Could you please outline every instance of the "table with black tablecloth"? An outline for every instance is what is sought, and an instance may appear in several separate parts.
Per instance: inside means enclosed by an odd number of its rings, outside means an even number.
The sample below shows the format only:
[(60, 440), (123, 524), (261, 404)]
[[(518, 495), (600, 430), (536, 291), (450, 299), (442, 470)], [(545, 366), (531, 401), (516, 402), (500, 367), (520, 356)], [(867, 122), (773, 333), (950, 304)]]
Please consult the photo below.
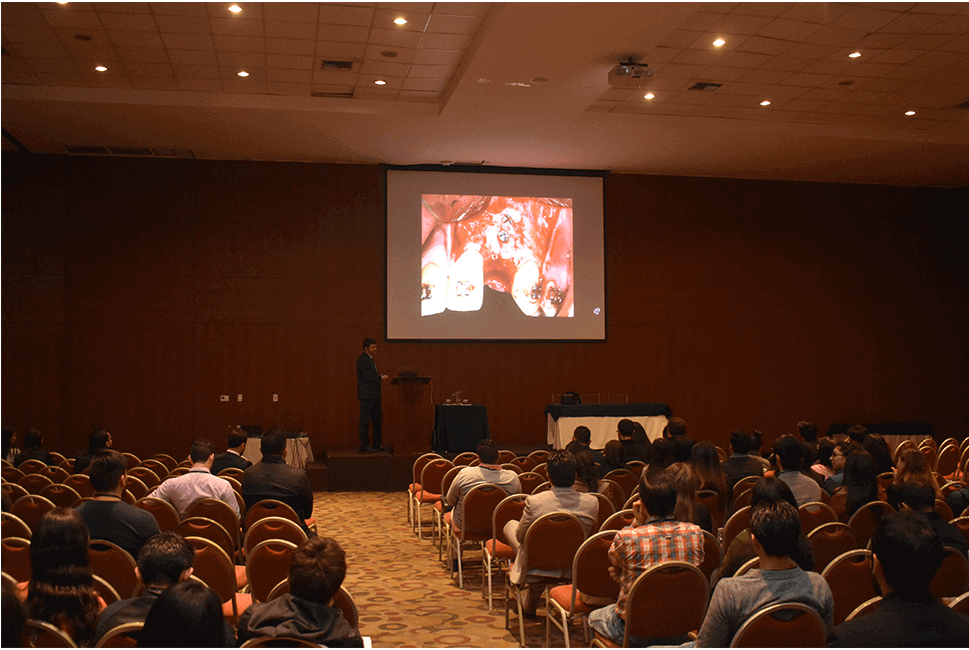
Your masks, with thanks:
[(591, 433), (591, 446), (594, 450), (603, 448), (607, 442), (618, 438), (617, 430), (618, 422), (624, 418), (642, 424), (650, 441), (663, 436), (662, 432), (672, 414), (670, 407), (664, 403), (634, 403), (626, 404), (549, 405), (545, 409), (547, 420), (547, 442), (556, 449), (564, 448), (572, 439), (575, 428), (581, 425), (588, 427)]
[(435, 410), (435, 420), (432, 444), (434, 450), (438, 452), (452, 452), (475, 451), (480, 441), (490, 436), (486, 406), (470, 404), (468, 405), (436, 405)]

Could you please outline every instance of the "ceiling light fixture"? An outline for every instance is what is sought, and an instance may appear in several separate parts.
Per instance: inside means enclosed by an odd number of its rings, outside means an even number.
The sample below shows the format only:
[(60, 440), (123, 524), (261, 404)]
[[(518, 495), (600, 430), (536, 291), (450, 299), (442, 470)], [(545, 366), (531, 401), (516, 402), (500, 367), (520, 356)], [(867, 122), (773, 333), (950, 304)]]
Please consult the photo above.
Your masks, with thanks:
[(651, 100), (656, 96), (651, 92), (644, 95), (644, 98), (648, 100)]
[(238, 13), (242, 11), (242, 9), (239, 5), (235, 4), (232, 5), (228, 7), (228, 11), (232, 12), (233, 13)]
[(913, 116), (916, 114), (915, 111), (913, 111), (909, 110), (911, 111), (906, 111), (904, 114), (907, 116)]
[(248, 72), (243, 70), (243, 71), (238, 72), (237, 75), (241, 77), (246, 77), (250, 76), (250, 72), (249, 74)]
[(861, 55), (861, 53), (857, 51), (855, 51), (848, 55), (849, 58), (859, 58)]
[(763, 106), (767, 106), (771, 104), (771, 102), (767, 100), (760, 102), (760, 105)]
[(403, 17), (399, 17), (394, 20), (394, 23), (398, 25), (402, 25), (407, 24), (408, 21), (404, 18)]
[(379, 79), (374, 81), (374, 84), (377, 85), (381, 86), (386, 85), (387, 82), (385, 80)]
[(99, 65), (95, 67), (95, 70), (100, 72), (104, 72), (108, 70), (107, 67), (103, 66), (104, 65)]
[(723, 46), (726, 42), (723, 38), (719, 38), (712, 42), (714, 46), (719, 47)]

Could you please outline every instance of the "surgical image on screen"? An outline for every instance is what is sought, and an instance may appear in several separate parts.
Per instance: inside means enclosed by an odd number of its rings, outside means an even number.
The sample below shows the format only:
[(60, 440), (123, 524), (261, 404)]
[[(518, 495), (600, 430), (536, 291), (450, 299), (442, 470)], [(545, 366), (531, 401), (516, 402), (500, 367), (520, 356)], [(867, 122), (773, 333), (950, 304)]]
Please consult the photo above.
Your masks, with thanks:
[(486, 289), (510, 294), (524, 316), (569, 317), (574, 316), (573, 273), (573, 211), (571, 198), (546, 198), (424, 194), (422, 198), (421, 301), (421, 316), (428, 316), (446, 311), (468, 312), (481, 310)]

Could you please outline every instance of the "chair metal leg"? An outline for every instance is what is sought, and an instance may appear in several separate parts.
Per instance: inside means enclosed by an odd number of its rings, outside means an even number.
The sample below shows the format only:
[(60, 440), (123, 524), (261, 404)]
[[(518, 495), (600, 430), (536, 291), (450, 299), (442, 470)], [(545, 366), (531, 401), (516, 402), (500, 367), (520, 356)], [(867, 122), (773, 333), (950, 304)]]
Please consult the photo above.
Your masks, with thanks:
[(520, 647), (525, 647), (524, 625), (523, 604), (521, 596), (521, 586), (516, 586), (515, 593), (518, 609), (518, 618), (520, 635), (519, 642)]
[[(548, 585), (545, 590), (546, 604), (546, 642), (545, 647), (551, 647), (550, 642), (550, 628), (553, 618), (553, 608), (551, 604), (550, 589)], [(569, 627), (568, 612), (557, 607), (555, 608), (561, 617), (561, 627), (564, 637), (565, 648), (570, 648)]]

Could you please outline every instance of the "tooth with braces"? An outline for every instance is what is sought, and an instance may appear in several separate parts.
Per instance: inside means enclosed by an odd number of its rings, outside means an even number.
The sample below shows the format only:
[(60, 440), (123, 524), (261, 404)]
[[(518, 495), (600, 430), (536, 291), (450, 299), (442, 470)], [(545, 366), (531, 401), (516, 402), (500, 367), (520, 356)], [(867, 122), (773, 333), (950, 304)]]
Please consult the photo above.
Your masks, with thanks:
[(512, 295), (516, 303), (526, 316), (539, 316), (540, 308), (541, 291), (542, 282), (539, 271), (539, 267), (535, 261), (529, 260), (520, 266), (514, 277), (512, 289)]

